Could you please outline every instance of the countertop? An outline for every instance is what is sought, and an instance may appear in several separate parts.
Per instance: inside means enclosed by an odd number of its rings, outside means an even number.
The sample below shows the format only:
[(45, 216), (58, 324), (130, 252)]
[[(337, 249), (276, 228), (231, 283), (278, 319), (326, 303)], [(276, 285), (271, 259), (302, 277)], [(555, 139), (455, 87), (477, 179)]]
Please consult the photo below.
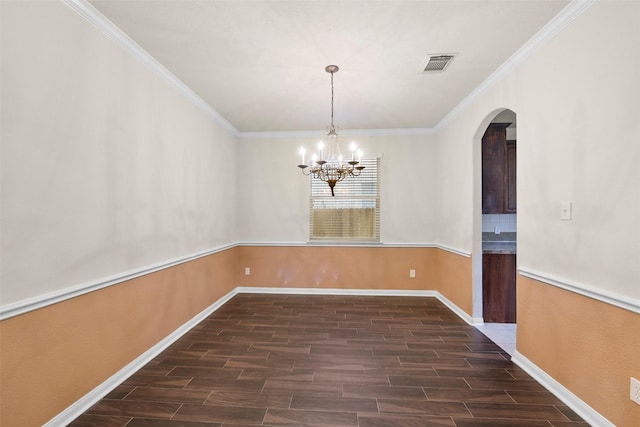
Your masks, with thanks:
[(516, 241), (482, 241), (482, 250), (484, 254), (516, 254)]

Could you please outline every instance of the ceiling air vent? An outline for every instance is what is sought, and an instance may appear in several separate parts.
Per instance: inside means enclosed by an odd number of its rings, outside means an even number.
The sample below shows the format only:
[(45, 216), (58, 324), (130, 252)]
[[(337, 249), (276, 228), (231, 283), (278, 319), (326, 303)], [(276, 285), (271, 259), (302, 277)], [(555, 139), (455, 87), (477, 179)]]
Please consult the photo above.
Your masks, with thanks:
[(456, 54), (439, 54), (435, 55), (430, 55), (427, 63), (424, 68), (423, 72), (443, 72), (453, 60)]

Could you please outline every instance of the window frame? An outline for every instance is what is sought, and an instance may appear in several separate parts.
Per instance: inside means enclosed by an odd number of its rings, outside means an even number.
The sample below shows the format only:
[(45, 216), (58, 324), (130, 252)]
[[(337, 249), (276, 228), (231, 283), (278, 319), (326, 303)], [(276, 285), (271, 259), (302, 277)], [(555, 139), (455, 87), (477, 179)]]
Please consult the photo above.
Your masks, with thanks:
[[(331, 197), (331, 192), (327, 183), (315, 178), (310, 178), (309, 211), (309, 243), (380, 243), (380, 158), (374, 157), (362, 158), (361, 162), (365, 167), (360, 176), (347, 178), (337, 183), (334, 189), (336, 195)], [(317, 224), (317, 215), (324, 208), (332, 218), (325, 218), (328, 224)], [(353, 224), (345, 224), (344, 221), (367, 222), (364, 227), (361, 226), (355, 229)], [(367, 212), (361, 210), (373, 210)], [(371, 219), (367, 220), (370, 215)]]

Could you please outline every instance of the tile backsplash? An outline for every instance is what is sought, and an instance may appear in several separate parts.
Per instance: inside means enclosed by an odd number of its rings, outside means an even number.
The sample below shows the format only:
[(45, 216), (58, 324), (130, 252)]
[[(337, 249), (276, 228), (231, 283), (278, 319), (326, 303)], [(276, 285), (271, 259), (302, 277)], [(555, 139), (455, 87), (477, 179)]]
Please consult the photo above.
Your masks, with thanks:
[(498, 226), (501, 233), (505, 232), (514, 233), (517, 231), (517, 221), (516, 223), (517, 214), (483, 214), (482, 217), (482, 233), (495, 233), (495, 227)]

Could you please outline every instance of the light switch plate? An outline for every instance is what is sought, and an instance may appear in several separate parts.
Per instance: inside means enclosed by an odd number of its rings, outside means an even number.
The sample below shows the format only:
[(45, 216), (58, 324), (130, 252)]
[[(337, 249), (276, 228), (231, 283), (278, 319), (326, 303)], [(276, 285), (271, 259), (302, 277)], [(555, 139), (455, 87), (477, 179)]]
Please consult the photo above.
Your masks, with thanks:
[(630, 377), (630, 399), (634, 402), (640, 405), (640, 381), (632, 377)]
[(561, 205), (561, 212), (560, 216), (561, 220), (571, 220), (572, 218), (572, 202), (562, 202)]

